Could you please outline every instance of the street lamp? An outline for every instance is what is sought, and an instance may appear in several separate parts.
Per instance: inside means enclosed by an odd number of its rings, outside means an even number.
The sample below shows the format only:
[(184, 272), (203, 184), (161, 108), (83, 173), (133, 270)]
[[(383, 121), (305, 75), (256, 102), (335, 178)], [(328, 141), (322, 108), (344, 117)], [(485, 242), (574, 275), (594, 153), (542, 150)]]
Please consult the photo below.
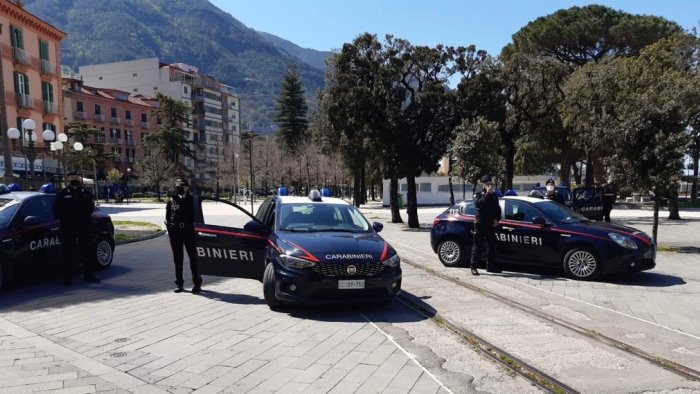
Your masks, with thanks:
[(127, 202), (127, 206), (129, 203), (130, 194), (129, 185), (130, 175), (132, 170), (131, 168), (127, 168), (126, 186)]
[(234, 203), (238, 204), (238, 195), (240, 187), (240, 165), (239, 154), (235, 152), (234, 156), (236, 163), (237, 168), (236, 169), (236, 189), (234, 195)]
[[(37, 135), (34, 131), (37, 124), (31, 119), (25, 119), (22, 123), (22, 132), (16, 128), (10, 128), (7, 133), (14, 146), (16, 140), (21, 140), (27, 144), (25, 147), (23, 142), (21, 145), (21, 149), (25, 156), (25, 160), (29, 160), (29, 172), (27, 172), (27, 167), (25, 164), (25, 173), (27, 181), (33, 187), (34, 177), (35, 177), (34, 164), (36, 158), (35, 143), (37, 139)], [(54, 140), (56, 134), (51, 130), (44, 130), (42, 137), (45, 142), (50, 142)]]
[[(67, 143), (69, 138), (65, 133), (62, 133), (57, 135), (57, 141), (50, 143), (50, 150), (58, 155), (59, 173), (59, 187), (61, 187), (61, 153), (65, 147), (64, 143)], [(84, 147), (81, 142), (75, 142), (73, 145), (73, 149), (77, 152), (83, 151)], [(51, 130), (47, 130), (43, 133), (46, 137), (46, 132)]]

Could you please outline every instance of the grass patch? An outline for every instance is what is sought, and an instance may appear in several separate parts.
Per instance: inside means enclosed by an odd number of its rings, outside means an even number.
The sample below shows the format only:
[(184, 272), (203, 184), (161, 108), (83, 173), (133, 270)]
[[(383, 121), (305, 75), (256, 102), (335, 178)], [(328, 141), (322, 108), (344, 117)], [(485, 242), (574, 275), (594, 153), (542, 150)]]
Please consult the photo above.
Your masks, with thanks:
[(680, 247), (658, 245), (657, 248), (657, 252), (678, 252), (680, 249)]
[(119, 234), (115, 234), (114, 236), (115, 242), (121, 242), (137, 238), (137, 236), (135, 235)]
[(127, 221), (113, 221), (113, 225), (116, 226), (130, 226), (145, 227), (150, 229), (152, 228), (156, 230), (160, 230), (160, 228), (155, 224), (149, 222)]
[(694, 203), (692, 202), (679, 202), (679, 209), (688, 208), (700, 208), (700, 201)]

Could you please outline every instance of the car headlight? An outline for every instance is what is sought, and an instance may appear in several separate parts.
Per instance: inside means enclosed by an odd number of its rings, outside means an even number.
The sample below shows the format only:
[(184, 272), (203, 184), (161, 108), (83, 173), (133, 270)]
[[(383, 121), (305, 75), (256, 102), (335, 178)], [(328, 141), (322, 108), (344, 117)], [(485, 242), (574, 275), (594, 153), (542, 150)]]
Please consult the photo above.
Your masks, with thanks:
[(629, 237), (615, 233), (611, 232), (612, 233), (608, 233), (608, 236), (619, 245), (627, 249), (638, 249), (638, 247), (636, 243)]
[(279, 259), (282, 263), (288, 267), (293, 268), (307, 268), (316, 265), (316, 262), (311, 261), (296, 257), (291, 256), (284, 254), (279, 255)]
[(391, 257), (381, 262), (384, 266), (393, 267), (395, 267), (399, 265), (400, 261), (398, 254), (396, 254)]

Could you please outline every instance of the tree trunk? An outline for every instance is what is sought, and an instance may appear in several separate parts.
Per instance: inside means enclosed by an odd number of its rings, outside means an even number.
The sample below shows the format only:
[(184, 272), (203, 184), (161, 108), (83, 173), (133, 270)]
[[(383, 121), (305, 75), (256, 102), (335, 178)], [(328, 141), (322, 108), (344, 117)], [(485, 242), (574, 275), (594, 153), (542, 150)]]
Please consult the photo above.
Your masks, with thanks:
[(390, 178), (390, 196), (391, 218), (391, 223), (403, 223), (400, 213), (400, 209), (397, 202), (398, 194), (398, 179), (395, 175)]
[(410, 173), (407, 177), (407, 187), (408, 185), (407, 198), (408, 226), (411, 228), (419, 228), (420, 226), (417, 213), (417, 202), (416, 187), (415, 176)]
[(366, 204), (367, 202), (367, 198), (366, 177), (366, 170), (364, 160), (363, 163), (361, 171), (361, 192), (360, 190), (361, 196), (361, 204)]
[(564, 158), (560, 163), (560, 179), (561, 183), (565, 183), (568, 184), (570, 183), (571, 163), (569, 159), (568, 158)]
[(450, 195), (449, 200), (450, 206), (454, 205), (455, 201), (454, 195), (453, 188), (452, 176), (450, 174), (448, 177), (448, 182)]
[(375, 201), (375, 185), (373, 181), (370, 185), (370, 192), (371, 200), (374, 201)]
[(680, 220), (681, 218), (679, 214), (679, 200), (678, 185), (679, 184), (675, 183), (671, 185), (671, 189), (669, 192), (669, 214), (668, 219), (673, 220)]
[(515, 152), (516, 152), (513, 140), (508, 140), (503, 142), (504, 146), (505, 172), (506, 170), (505, 183), (505, 190), (513, 189), (514, 168)]
[(658, 232), (659, 212), (660, 198), (657, 192), (656, 194), (655, 192), (654, 201), (653, 225), (652, 228), (652, 236), (654, 243), (658, 245), (657, 238), (658, 240)]
[(574, 179), (575, 183), (579, 186), (582, 182), (582, 178), (581, 173), (578, 166), (576, 162), (571, 162), (570, 164), (573, 171)]
[(361, 171), (360, 169), (356, 167), (354, 172), (353, 195), (353, 202), (355, 206), (359, 208), (361, 203), (360, 197), (361, 183)]
[(594, 161), (591, 154), (587, 154), (586, 162), (585, 185), (587, 187), (591, 187), (594, 185), (595, 167)]

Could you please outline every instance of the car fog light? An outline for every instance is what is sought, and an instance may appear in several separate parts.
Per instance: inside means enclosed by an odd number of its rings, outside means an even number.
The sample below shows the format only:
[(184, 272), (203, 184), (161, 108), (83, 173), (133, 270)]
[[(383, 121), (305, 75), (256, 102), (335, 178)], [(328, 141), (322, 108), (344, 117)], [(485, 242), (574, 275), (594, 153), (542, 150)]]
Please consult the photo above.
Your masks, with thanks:
[(288, 288), (289, 288), (289, 290), (293, 292), (296, 291), (296, 287), (297, 288), (295, 284), (290, 284)]

